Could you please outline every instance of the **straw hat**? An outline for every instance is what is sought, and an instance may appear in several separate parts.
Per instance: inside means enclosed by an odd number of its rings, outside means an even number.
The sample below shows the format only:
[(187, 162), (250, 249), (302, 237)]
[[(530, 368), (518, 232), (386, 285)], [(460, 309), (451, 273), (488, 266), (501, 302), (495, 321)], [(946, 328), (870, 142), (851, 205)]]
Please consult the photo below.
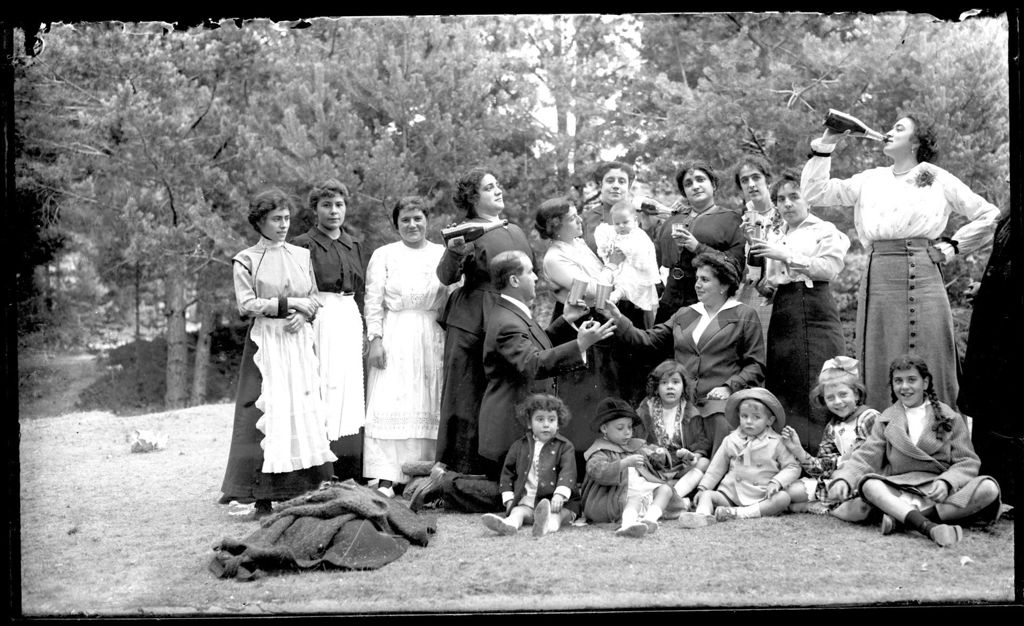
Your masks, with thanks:
[(785, 412), (780, 402), (771, 392), (764, 388), (755, 387), (741, 390), (729, 396), (725, 406), (725, 416), (732, 425), (738, 423), (738, 409), (741, 402), (748, 399), (758, 400), (767, 406), (776, 419), (771, 426), (779, 433), (785, 427)]

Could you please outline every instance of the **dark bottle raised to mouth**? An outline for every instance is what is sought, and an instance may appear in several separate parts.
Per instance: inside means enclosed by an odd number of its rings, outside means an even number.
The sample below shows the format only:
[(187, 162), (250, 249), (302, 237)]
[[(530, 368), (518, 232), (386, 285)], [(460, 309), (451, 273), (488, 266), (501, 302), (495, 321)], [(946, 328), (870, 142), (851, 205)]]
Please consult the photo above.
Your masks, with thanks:
[(849, 131), (852, 136), (862, 137), (877, 141), (886, 142), (885, 136), (881, 133), (871, 128), (855, 117), (846, 113), (833, 109), (829, 109), (828, 113), (823, 123), (824, 126), (838, 133), (844, 133)]
[(446, 243), (453, 238), (460, 237), (467, 243), (479, 238), (484, 234), (492, 230), (503, 227), (508, 226), (508, 220), (504, 219), (494, 222), (483, 223), (475, 222), (468, 222), (442, 229), (441, 233), (443, 238)]

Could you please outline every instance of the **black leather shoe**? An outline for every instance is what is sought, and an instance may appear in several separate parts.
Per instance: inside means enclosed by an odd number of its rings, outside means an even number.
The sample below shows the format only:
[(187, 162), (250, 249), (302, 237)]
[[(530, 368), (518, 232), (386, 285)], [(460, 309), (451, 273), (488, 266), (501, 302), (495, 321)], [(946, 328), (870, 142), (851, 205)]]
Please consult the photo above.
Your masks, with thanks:
[(444, 472), (433, 473), (418, 485), (413, 492), (409, 506), (412, 511), (417, 512), (423, 507), (425, 503), (433, 501), (441, 497), (443, 493), (441, 482), (441, 477)]
[(273, 513), (272, 502), (269, 500), (261, 500), (256, 500), (254, 510), (254, 519), (261, 519)]

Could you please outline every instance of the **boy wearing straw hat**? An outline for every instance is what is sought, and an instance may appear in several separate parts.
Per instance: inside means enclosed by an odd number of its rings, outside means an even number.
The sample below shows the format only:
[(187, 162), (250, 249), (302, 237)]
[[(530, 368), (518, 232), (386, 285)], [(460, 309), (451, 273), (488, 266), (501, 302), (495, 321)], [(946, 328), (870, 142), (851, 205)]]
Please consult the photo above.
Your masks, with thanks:
[(785, 425), (785, 414), (780, 402), (771, 392), (763, 388), (748, 388), (735, 393), (728, 398), (725, 409), (727, 419), (740, 425), (725, 437), (699, 485), (695, 512), (680, 514), (680, 524), (686, 528), (697, 528), (719, 521), (740, 518), (752, 518), (779, 514), (788, 508), (791, 499), (785, 489), (800, 476), (800, 464), (784, 444), (779, 434)]

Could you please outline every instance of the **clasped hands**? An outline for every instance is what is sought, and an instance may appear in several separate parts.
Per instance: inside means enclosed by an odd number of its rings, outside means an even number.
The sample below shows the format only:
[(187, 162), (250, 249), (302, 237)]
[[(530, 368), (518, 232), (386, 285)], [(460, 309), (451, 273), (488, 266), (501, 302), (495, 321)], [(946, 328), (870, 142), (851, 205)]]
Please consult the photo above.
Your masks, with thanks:
[(288, 308), (289, 312), (286, 319), (287, 321), (285, 327), (286, 332), (295, 333), (299, 331), (303, 325), (310, 319), (314, 317), (320, 306), (316, 301), (311, 298), (288, 298)]

